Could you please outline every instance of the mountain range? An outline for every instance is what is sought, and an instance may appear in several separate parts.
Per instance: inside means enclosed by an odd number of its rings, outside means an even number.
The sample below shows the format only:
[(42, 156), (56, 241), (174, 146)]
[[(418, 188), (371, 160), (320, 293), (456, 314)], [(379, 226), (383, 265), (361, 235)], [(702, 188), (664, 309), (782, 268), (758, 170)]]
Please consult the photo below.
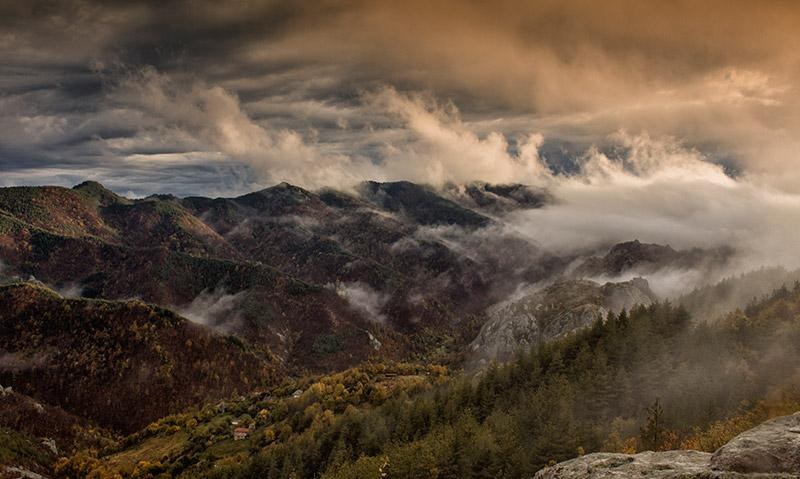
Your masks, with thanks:
[[(437, 189), (408, 182), (366, 182), (349, 191), (310, 191), (285, 183), (234, 198), (176, 197), (169, 194), (127, 199), (90, 180), (73, 187), (0, 187), (0, 382), (26, 401), (57, 409), (85, 430), (97, 430), (100, 443), (138, 431), (161, 418), (228, 398), (263, 396), (280, 387), (286, 395), (296, 382), (369, 364), (442, 365), (449, 370), (478, 370), (497, 360), (506, 361), (531, 348), (557, 341), (631, 308), (659, 302), (646, 277), (665, 271), (701, 271), (710, 275), (726, 266), (735, 252), (729, 248), (680, 250), (634, 240), (590, 251), (557, 255), (508, 226), (510, 216), (550, 205), (554, 200), (547, 191), (520, 185), (471, 184)], [(85, 434), (56, 434), (58, 451), (73, 451), (87, 447)], [(45, 472), (48, 468), (17, 455), (17, 462)], [(9, 433), (39, 435), (14, 424)]]
[[(577, 257), (551, 254), (522, 236), (502, 229), (502, 215), (520, 209), (543, 207), (550, 199), (548, 193), (519, 185), (475, 184), (438, 190), (407, 182), (385, 183), (367, 182), (349, 192), (327, 190), (312, 192), (285, 183), (236, 198), (178, 197), (158, 195), (136, 200), (126, 199), (93, 182), (85, 182), (71, 189), (52, 187), (0, 188), (0, 255), (9, 273), (23, 278), (34, 277), (60, 291), (75, 292), (87, 298), (121, 299), (135, 298), (184, 312), (205, 325), (237, 334), (272, 351), (285, 366), (329, 371), (360, 362), (375, 353), (379, 341), (381, 357), (400, 358), (434, 352), (457, 353), (474, 338), (486, 318), (486, 308), (506, 300), (523, 285), (541, 284), (564, 274)], [(643, 244), (635, 241), (614, 246), (605, 256), (585, 259), (567, 277), (615, 277), (625, 273), (645, 274), (663, 268), (695, 268), (701, 264), (718, 266), (727, 260), (727, 251), (677, 251), (665, 246)], [(329, 338), (324, 359), (310, 354), (320, 337)]]

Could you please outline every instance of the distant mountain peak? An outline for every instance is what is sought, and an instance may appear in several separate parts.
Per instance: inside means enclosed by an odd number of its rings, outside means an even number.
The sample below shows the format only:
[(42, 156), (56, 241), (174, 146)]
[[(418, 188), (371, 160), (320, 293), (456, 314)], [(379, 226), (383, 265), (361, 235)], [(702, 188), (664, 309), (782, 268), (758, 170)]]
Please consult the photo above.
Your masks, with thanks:
[(102, 184), (96, 181), (90, 180), (86, 180), (72, 187), (76, 190), (87, 189), (100, 189), (108, 191)]
[(612, 276), (631, 271), (636, 271), (640, 273), (649, 273), (665, 267), (680, 269), (694, 268), (702, 265), (712, 267), (724, 264), (733, 252), (730, 248), (716, 248), (707, 250), (698, 248), (683, 250), (677, 250), (668, 245), (663, 245), (651, 243), (644, 243), (637, 239), (616, 244), (602, 257), (590, 257), (574, 270), (574, 275), (591, 277), (598, 276)]
[(82, 195), (86, 198), (95, 202), (100, 206), (104, 207), (109, 205), (122, 203), (126, 204), (131, 202), (128, 199), (118, 195), (100, 183), (92, 180), (87, 180), (71, 188)]
[(325, 206), (314, 193), (286, 182), (282, 182), (273, 186), (238, 197), (233, 200), (237, 203), (257, 210), (270, 215), (279, 215), (291, 213), (297, 213), (296, 209), (301, 208), (305, 209), (308, 205), (313, 209), (318, 207), (321, 208)]
[(239, 197), (239, 198), (252, 197), (253, 195), (269, 197), (285, 197), (306, 198), (316, 196), (312, 192), (300, 187), (287, 182), (283, 182), (267, 187)]
[(677, 252), (671, 246), (649, 243), (641, 243), (637, 238), (636, 240), (615, 244), (606, 255), (605, 258), (615, 265), (622, 267), (629, 266), (643, 260), (649, 261), (668, 260), (672, 258)]
[(552, 201), (551, 194), (544, 189), (522, 184), (493, 184), (485, 182), (474, 182), (464, 185), (447, 185), (444, 190), (457, 201), (463, 203), (468, 207), (499, 214), (507, 213), (516, 210), (541, 208)]
[(401, 213), (416, 222), (423, 225), (455, 225), (469, 227), (480, 227), (488, 225), (490, 221), (488, 217), (464, 207), (453, 201), (441, 195), (428, 186), (420, 185), (407, 181), (383, 182), (368, 181), (361, 184), (359, 190), (363, 198), (381, 208), (391, 212)]
[(261, 191), (267, 190), (278, 189), (285, 189), (305, 192), (306, 190), (298, 186), (297, 186), (285, 181), (283, 181), (271, 187), (267, 188)]

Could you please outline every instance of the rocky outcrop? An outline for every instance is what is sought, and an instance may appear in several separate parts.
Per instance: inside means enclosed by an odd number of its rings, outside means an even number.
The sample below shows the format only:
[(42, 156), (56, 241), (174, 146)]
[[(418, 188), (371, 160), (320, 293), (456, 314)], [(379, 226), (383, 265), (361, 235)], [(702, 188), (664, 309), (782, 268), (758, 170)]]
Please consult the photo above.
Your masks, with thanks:
[(638, 478), (677, 479), (800, 478), (800, 413), (771, 420), (736, 437), (712, 454), (696, 451), (643, 452), (635, 455), (608, 453), (589, 454), (545, 468), (536, 474), (535, 479), (628, 479)]
[(584, 456), (543, 469), (536, 474), (535, 479), (610, 479), (643, 478), (674, 479), (716, 477), (706, 475), (709, 470), (709, 460), (712, 454), (695, 451), (670, 451), (666, 452), (645, 452), (633, 455), (609, 453), (597, 453)]
[(637, 278), (627, 282), (599, 284), (588, 280), (564, 280), (498, 308), (490, 314), (490, 318), (470, 346), (474, 365), (479, 365), (495, 359), (502, 361), (510, 359), (516, 351), (543, 342), (555, 339), (569, 333), (589, 326), (598, 320), (604, 319), (610, 311), (617, 312), (623, 309), (628, 309), (638, 304), (650, 304), (656, 299), (645, 279)]
[(800, 473), (800, 412), (793, 415), (781, 417), (768, 421), (757, 427), (741, 434), (716, 451), (711, 459), (711, 468), (717, 470), (723, 470), (747, 473)]
[(679, 270), (700, 269), (710, 271), (725, 264), (734, 252), (729, 248), (704, 249), (696, 248), (685, 250), (676, 250), (668, 245), (650, 244), (635, 240), (614, 245), (605, 256), (589, 258), (575, 268), (572, 274), (576, 277), (587, 277), (591, 278), (604, 277), (610, 278), (625, 274), (632, 274), (647, 275), (666, 268)]

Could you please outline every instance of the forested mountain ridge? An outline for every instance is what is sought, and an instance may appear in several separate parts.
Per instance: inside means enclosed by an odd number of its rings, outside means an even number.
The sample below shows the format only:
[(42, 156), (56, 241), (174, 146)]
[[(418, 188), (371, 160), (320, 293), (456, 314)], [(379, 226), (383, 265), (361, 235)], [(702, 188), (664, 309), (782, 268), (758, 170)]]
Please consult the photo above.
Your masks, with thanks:
[[(763, 420), (800, 410), (800, 387), (796, 362), (786, 360), (797, 354), (800, 326), (793, 320), (800, 309), (800, 288), (782, 288), (744, 312), (733, 312), (714, 324), (695, 324), (684, 309), (662, 303), (635, 307), (554, 342), (536, 346), (505, 365), (492, 364), (476, 377), (443, 375), (443, 370), (422, 370), (407, 366), (379, 366), (318, 379), (319, 385), (289, 386), (267, 395), (249, 398), (221, 410), (207, 409), (162, 422), (91, 459), (81, 455), (61, 464), (63, 478), (77, 470), (122, 471), (125, 477), (206, 477), (227, 478), (256, 477), (395, 478), (530, 477), (543, 466), (593, 451), (624, 452), (684, 448), (710, 452)], [(241, 443), (230, 439), (229, 421), (253, 424), (251, 435)], [(170, 453), (159, 458), (147, 453), (154, 444), (171, 445)], [(189, 447), (196, 435), (206, 438), (206, 448)], [(132, 456), (148, 462), (136, 471), (132, 470)], [(406, 386), (385, 387), (402, 379)], [(290, 398), (294, 386), (301, 392)], [(225, 463), (234, 458), (240, 465)]]
[[(148, 236), (123, 234), (99, 237), (81, 227), (86, 223), (79, 218), (53, 224), (43, 221), (37, 226), (8, 213), (6, 208), (20, 211), (22, 202), (6, 199), (0, 212), (0, 257), (4, 262), (6, 274), (25, 278), (33, 276), (62, 290), (69, 290), (88, 297), (115, 299), (139, 297), (154, 303), (179, 309), (192, 307), (192, 303), (204, 294), (213, 298), (216, 304), (224, 297), (234, 297), (228, 308), (218, 308), (215, 314), (202, 320), (212, 326), (228, 324), (258, 343), (271, 348), (287, 362), (304, 367), (332, 367), (366, 358), (374, 350), (365, 331), (371, 323), (334, 291), (306, 283), (259, 262), (234, 260), (205, 254), (213, 250), (205, 238), (181, 227), (183, 219), (193, 217), (171, 199), (155, 199), (138, 202), (142, 207), (131, 214), (153, 213), (155, 231), (166, 225), (184, 233)], [(320, 334), (327, 336), (334, 326), (340, 333), (339, 348), (323, 359), (312, 354), (312, 346)], [(33, 190), (35, 195), (44, 197), (48, 205), (61, 202), (62, 196), (74, 199), (78, 194), (71, 190), (55, 189)], [(393, 336), (383, 336), (384, 352), (392, 354)], [(115, 219), (118, 215), (115, 203), (102, 211)], [(136, 222), (123, 224), (135, 229)], [(347, 355), (337, 354), (346, 347)], [(200, 220), (192, 219), (189, 224), (197, 224)]]
[[(235, 198), (175, 197), (167, 194), (129, 200), (89, 181), (71, 189), (52, 187), (0, 188), (0, 284), (0, 382), (48, 407), (59, 407), (98, 431), (95, 443), (66, 440), (81, 451), (36, 455), (41, 432), (13, 426), (16, 462), (61, 477), (193, 477), (431, 477), (528, 477), (545, 464), (591, 450), (642, 448), (638, 431), (655, 399), (679, 419), (670, 425), (669, 444), (696, 439), (712, 422), (755, 409), (741, 400), (792, 405), (793, 383), (776, 377), (777, 364), (764, 365), (757, 352), (773, 339), (771, 327), (736, 337), (767, 304), (749, 301), (742, 321), (730, 316), (713, 325), (697, 324), (684, 309), (659, 300), (645, 279), (629, 275), (716, 269), (727, 264), (729, 252), (675, 249), (632, 241), (580, 255), (549, 252), (503, 223), (509, 215), (548, 205), (548, 193), (518, 185), (471, 184), (438, 189), (406, 182), (363, 184), (354, 191), (309, 191), (286, 183)], [(703, 391), (696, 407), (675, 411), (684, 391)], [(722, 291), (708, 287), (680, 301), (696, 305)], [(729, 395), (728, 383), (735, 374), (747, 377), (745, 390)], [(706, 361), (711, 352), (729, 359), (721, 365)], [(582, 263), (603, 283), (582, 277)], [(789, 392), (787, 401), (768, 399), (779, 390)], [(729, 351), (749, 351), (742, 362)]]
[[(575, 257), (553, 254), (502, 225), (503, 215), (526, 209), (544, 207), (551, 199), (547, 192), (520, 185), (471, 184), (439, 190), (409, 182), (365, 183), (351, 193), (326, 189), (314, 192), (284, 183), (235, 198), (176, 197), (162, 194), (131, 201), (94, 182), (84, 182), (72, 188), (46, 187), (0, 188), (0, 258), (8, 274), (23, 278), (34, 277), (59, 290), (94, 298), (119, 299), (134, 297), (183, 312), (195, 320), (268, 347), (291, 368), (330, 371), (354, 365), (374, 355), (390, 359), (428, 358), (458, 362), (487, 319), (486, 309), (511, 297), (523, 286), (545, 285), (566, 272)], [(674, 251), (657, 262), (659, 268), (689, 267), (704, 256), (702, 249), (684, 253)], [(709, 253), (708, 264), (722, 264), (725, 258)], [(634, 255), (633, 264), (640, 260), (652, 266), (650, 259)], [(606, 257), (619, 250), (630, 248), (617, 245)]]

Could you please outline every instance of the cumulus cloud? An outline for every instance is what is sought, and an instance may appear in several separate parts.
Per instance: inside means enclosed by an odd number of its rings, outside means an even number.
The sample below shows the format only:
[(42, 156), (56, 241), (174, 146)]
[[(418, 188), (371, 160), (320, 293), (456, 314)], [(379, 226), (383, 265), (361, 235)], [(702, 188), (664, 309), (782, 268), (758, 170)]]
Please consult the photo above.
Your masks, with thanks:
[[(50, 169), (55, 183), (64, 184), (87, 173), (105, 182), (128, 177), (142, 194), (170, 191), (185, 194), (240, 192), (284, 180), (310, 187), (350, 184), (363, 179), (412, 179), (436, 184), (475, 178), (494, 181), (537, 179), (537, 153), (554, 166), (573, 159), (620, 128), (679, 138), (717, 162), (748, 171), (752, 178), (790, 192), (800, 190), (800, 174), (792, 167), (800, 147), (800, 111), (795, 83), (800, 65), (793, 54), (800, 41), (796, 27), (800, 11), (788, 2), (707, 1), (701, 2), (583, 1), (420, 2), (363, 1), (326, 3), (299, 1), (287, 5), (264, 0), (221, 5), (211, 1), (132, 4), (74, 0), (55, 3), (35, 0), (0, 5), (0, 59), (5, 67), (0, 76), (0, 147), (5, 183), (36, 183)], [(205, 179), (194, 187), (172, 178), (205, 175), (197, 170), (215, 170), (224, 189)]]
[(731, 177), (722, 166), (711, 163), (700, 153), (673, 139), (619, 133), (610, 140), (618, 147), (614, 153), (604, 153), (592, 148), (582, 159), (580, 173), (555, 178), (552, 186), (557, 202), (545, 208), (514, 212), (508, 221), (523, 234), (550, 250), (561, 253), (599, 250), (616, 242), (636, 238), (642, 241), (669, 244), (677, 248), (730, 246), (738, 250), (736, 268), (744, 270), (767, 264), (799, 265), (792, 244), (788, 241), (800, 225), (800, 196), (767, 186), (747, 175)]
[(448, 182), (461, 183), (478, 180), (499, 183), (515, 182), (530, 183), (540, 182), (546, 175), (546, 170), (537, 153), (544, 137), (534, 133), (519, 139), (517, 153), (511, 155), (507, 138), (501, 132), (493, 131), (482, 137), (462, 123), (458, 110), (451, 104), (440, 106), (433, 100), (420, 95), (402, 95), (392, 88), (384, 88), (365, 96), (366, 103), (389, 115), (391, 119), (398, 120), (404, 137), (394, 139), (382, 145), (384, 175), (393, 178), (401, 178), (440, 186)]
[(174, 81), (168, 76), (149, 68), (125, 79), (113, 92), (114, 99), (124, 105), (136, 108), (159, 121), (155, 133), (166, 134), (183, 143), (185, 149), (206, 151), (228, 160), (244, 162), (263, 174), (262, 181), (287, 181), (313, 188), (329, 185), (352, 184), (368, 176), (370, 165), (348, 156), (324, 152), (301, 136), (297, 131), (285, 129), (272, 129), (256, 123), (242, 110), (238, 97), (218, 86), (209, 86), (199, 81), (187, 85)]
[(102, 141), (104, 149), (122, 153), (143, 149), (158, 150), (169, 146), (184, 153), (127, 154), (127, 161), (156, 166), (160, 163), (187, 161), (205, 161), (211, 163), (240, 162), (250, 165), (262, 185), (283, 180), (309, 188), (328, 186), (348, 188), (364, 180), (406, 179), (438, 186), (480, 180), (498, 183), (517, 182), (540, 183), (548, 177), (547, 169), (537, 153), (544, 137), (532, 132), (514, 139), (514, 153), (505, 135), (495, 130), (482, 137), (461, 121), (460, 113), (453, 104), (441, 105), (429, 96), (418, 94), (403, 94), (390, 87), (382, 87), (362, 94), (358, 106), (386, 124), (386, 130), (372, 139), (376, 155), (371, 158), (357, 150), (346, 153), (335, 151), (292, 129), (274, 129), (269, 122), (259, 123), (245, 111), (236, 95), (218, 86), (209, 86), (202, 82), (182, 83), (149, 67), (122, 79), (108, 94), (110, 101), (121, 107), (140, 130), (136, 136)]

